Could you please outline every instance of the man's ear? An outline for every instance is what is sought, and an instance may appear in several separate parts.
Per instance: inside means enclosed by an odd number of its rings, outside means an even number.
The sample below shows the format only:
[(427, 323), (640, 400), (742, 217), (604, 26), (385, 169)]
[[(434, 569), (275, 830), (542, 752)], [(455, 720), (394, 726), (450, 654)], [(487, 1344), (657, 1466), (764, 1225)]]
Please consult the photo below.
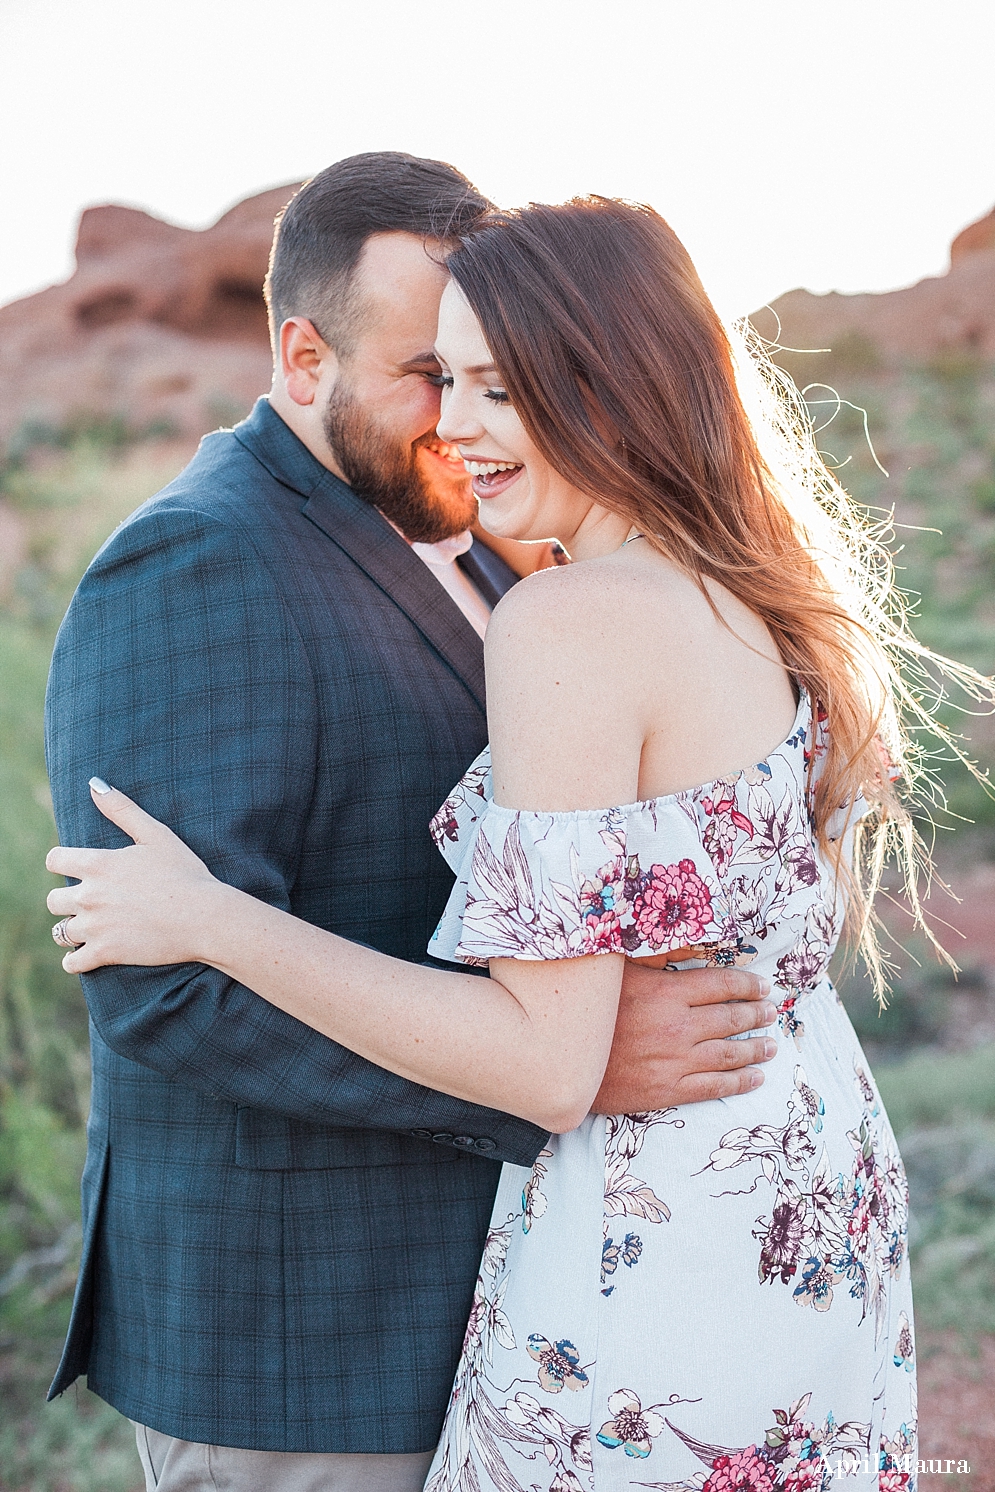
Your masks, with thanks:
[(302, 407), (314, 403), (321, 375), (328, 370), (337, 375), (338, 361), (336, 353), (324, 340), (311, 321), (302, 317), (293, 317), (284, 322), (280, 329), (280, 364), (285, 388), (291, 400)]

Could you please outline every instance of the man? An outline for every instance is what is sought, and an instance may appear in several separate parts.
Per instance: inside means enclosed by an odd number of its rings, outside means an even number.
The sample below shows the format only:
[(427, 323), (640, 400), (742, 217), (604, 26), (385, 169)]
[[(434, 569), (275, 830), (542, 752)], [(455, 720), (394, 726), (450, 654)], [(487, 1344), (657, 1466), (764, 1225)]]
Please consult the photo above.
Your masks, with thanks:
[[(439, 371), (432, 350), (445, 244), (488, 207), (463, 177), (443, 164), (385, 152), (340, 161), (301, 189), (279, 223), (267, 286), (276, 358), (272, 391), (240, 427), (207, 437), (189, 468), (112, 535), (84, 578), (57, 641), (48, 700), (48, 751), (57, 818), (64, 841), (105, 846), (121, 840), (90, 804), (86, 780), (98, 772), (176, 829), (221, 878), (321, 926), (411, 961), (421, 961), (452, 880), (426, 831), (429, 818), (486, 739), (481, 637), (488, 610), (517, 577), (491, 549), (464, 537), (476, 513), (461, 460), (436, 437)], [(416, 1489), (424, 1477), (449, 1394), (501, 1161), (530, 1166), (547, 1136), (528, 1123), (409, 1083), (338, 1047), (211, 968), (105, 968), (83, 979), (92, 1018), (94, 1089), (83, 1187), (85, 1247), (69, 1336), (52, 1394), (86, 1371), (91, 1388), (134, 1420), (149, 1488)], [(721, 1039), (762, 1024), (759, 981), (739, 970), (678, 976), (632, 970), (599, 1109), (612, 1113), (743, 1091), (763, 1042)]]

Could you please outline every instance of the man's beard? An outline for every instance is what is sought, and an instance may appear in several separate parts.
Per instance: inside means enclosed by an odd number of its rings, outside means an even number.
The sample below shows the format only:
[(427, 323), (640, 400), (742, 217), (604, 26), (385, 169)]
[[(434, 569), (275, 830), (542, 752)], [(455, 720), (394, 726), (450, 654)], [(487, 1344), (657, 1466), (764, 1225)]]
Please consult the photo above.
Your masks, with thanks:
[(323, 426), (325, 436), (348, 484), (360, 497), (379, 509), (412, 543), (435, 543), (465, 531), (476, 520), (476, 501), (468, 485), (454, 478), (449, 491), (433, 491), (418, 468), (417, 450), (438, 439), (431, 431), (413, 444), (401, 444), (389, 436), (352, 396), (348, 389), (335, 388), (324, 413)]

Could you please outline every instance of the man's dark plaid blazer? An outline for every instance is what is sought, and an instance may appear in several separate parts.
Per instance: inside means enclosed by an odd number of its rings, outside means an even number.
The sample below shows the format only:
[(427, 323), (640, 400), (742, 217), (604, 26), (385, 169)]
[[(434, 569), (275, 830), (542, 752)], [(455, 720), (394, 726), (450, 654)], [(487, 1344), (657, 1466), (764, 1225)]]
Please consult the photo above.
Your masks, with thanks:
[[(105, 968), (82, 979), (92, 1021), (93, 1093), (83, 1187), (84, 1253), (69, 1334), (52, 1395), (86, 1372), (90, 1387), (126, 1415), (174, 1437), (238, 1447), (309, 1452), (421, 1452), (437, 1439), (463, 1335), (501, 1159), (529, 1166), (546, 1137), (529, 1123), (421, 1088), (356, 1057), (210, 967)], [(56, 816), (62, 842), (108, 847), (124, 840), (91, 806), (86, 780), (98, 773), (173, 827), (222, 879), (313, 923), (406, 960), (421, 962), (452, 881), (426, 830), (430, 817), (485, 741), (482, 644), (452, 599), (380, 515), (317, 462), (263, 399), (240, 427), (207, 437), (187, 470), (114, 532), (85, 575), (58, 637), (47, 700), (47, 744)], [(498, 558), (477, 544), (463, 562), (492, 601), (515, 579)]]

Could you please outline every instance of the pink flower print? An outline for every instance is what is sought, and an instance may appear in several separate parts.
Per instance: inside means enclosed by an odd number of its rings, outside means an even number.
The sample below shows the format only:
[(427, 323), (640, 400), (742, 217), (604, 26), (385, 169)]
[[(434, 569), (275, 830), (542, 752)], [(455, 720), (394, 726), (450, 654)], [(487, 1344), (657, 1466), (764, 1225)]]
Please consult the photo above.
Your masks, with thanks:
[(821, 1457), (810, 1457), (799, 1461), (796, 1465), (785, 1477), (782, 1485), (785, 1492), (811, 1492), (822, 1487), (825, 1464)]
[(606, 910), (599, 914), (589, 913), (585, 918), (582, 925), (583, 954), (591, 954), (622, 951), (621, 932), (621, 925), (618, 917), (614, 910)]
[(754, 827), (751, 820), (736, 809), (734, 806), (730, 805), (729, 810), (729, 815), (732, 822), (740, 831), (745, 833), (748, 837), (752, 838), (754, 834)]
[[(720, 873), (731, 858), (736, 842), (736, 827), (727, 816), (714, 816), (707, 826), (702, 837), (702, 844)], [(703, 803), (706, 813), (713, 812), (713, 804), (706, 798)]]
[(603, 865), (595, 877), (582, 883), (579, 898), (584, 954), (622, 951), (620, 917), (625, 905), (623, 887), (624, 867), (620, 858)]
[(857, 1258), (867, 1253), (869, 1232), (873, 1215), (878, 1209), (872, 1206), (872, 1202), (877, 1200), (875, 1196), (864, 1193), (858, 1197), (848, 1220), (847, 1229), (851, 1242), (851, 1250)]
[(668, 866), (653, 865), (633, 904), (636, 928), (641, 939), (655, 951), (693, 946), (700, 941), (707, 927), (714, 922), (711, 893), (689, 858)]
[(534, 1333), (529, 1336), (527, 1349), (530, 1356), (540, 1364), (538, 1379), (540, 1385), (547, 1393), (560, 1393), (564, 1387), (574, 1390), (584, 1389), (589, 1381), (588, 1376), (579, 1365), (579, 1354), (571, 1342), (562, 1340), (553, 1345), (540, 1334)]
[(773, 1492), (776, 1468), (758, 1446), (750, 1446), (731, 1455), (720, 1455), (712, 1462), (712, 1473), (704, 1483), (702, 1492)]
[(585, 916), (613, 908), (618, 909), (619, 898), (623, 896), (623, 885), (625, 874), (624, 864), (620, 856), (603, 865), (593, 878), (586, 879), (581, 883), (579, 895), (581, 915)]
[[(882, 1436), (879, 1443), (878, 1492), (903, 1492), (914, 1481), (912, 1467), (915, 1463), (916, 1437), (916, 1426), (914, 1422), (911, 1427), (903, 1423), (892, 1441)], [(907, 1320), (903, 1312), (902, 1319)]]
[(598, 1442), (610, 1450), (624, 1446), (626, 1455), (642, 1459), (648, 1457), (652, 1449), (652, 1440), (663, 1431), (665, 1420), (652, 1409), (643, 1410), (640, 1399), (632, 1390), (623, 1388), (611, 1394), (608, 1400), (608, 1410), (613, 1417), (603, 1425), (597, 1435)]

